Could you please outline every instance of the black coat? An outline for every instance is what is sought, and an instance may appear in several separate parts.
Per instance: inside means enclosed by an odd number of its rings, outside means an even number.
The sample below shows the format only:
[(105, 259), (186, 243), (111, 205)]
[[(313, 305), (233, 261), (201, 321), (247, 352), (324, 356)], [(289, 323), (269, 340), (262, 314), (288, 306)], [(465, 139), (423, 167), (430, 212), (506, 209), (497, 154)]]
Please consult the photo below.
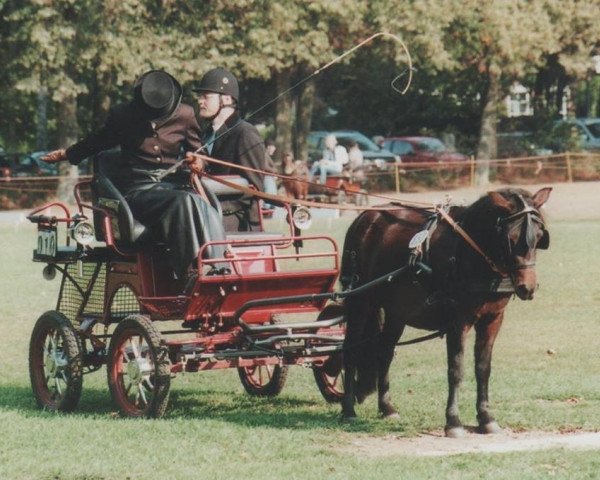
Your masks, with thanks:
[(133, 103), (123, 103), (112, 108), (103, 127), (67, 149), (67, 157), (70, 163), (76, 165), (85, 158), (120, 145), (123, 161), (121, 172), (118, 179), (112, 179), (124, 193), (142, 183), (153, 181), (152, 173), (169, 167), (176, 162), (183, 152), (196, 150), (201, 147), (200, 136), (200, 129), (193, 110), (189, 105), (181, 104), (169, 118), (161, 121), (151, 122), (145, 119)]
[[(116, 105), (111, 111), (103, 127), (67, 149), (67, 157), (70, 163), (77, 164), (85, 158), (117, 146), (121, 148), (121, 161), (110, 179), (124, 195), (135, 219), (147, 228), (155, 241), (166, 243), (166, 257), (178, 278), (184, 278), (189, 266), (193, 264), (201, 245), (206, 242), (226, 240), (223, 226), (216, 210), (198, 196), (189, 186), (189, 173), (179, 171), (158, 181), (156, 174), (174, 164), (185, 151), (196, 151), (200, 146), (200, 130), (192, 107), (181, 104), (170, 117), (161, 121), (151, 122), (144, 118), (133, 103)], [(206, 251), (209, 258), (224, 257), (224, 246), (213, 246)]]
[[(216, 139), (213, 143), (210, 157), (259, 170), (265, 170), (265, 158), (266, 154), (264, 142), (260, 136), (255, 126), (241, 119), (238, 112), (234, 112), (219, 129), (215, 134)], [(258, 201), (251, 199), (246, 199), (239, 201), (232, 201), (222, 202), (226, 230), (251, 230), (258, 222)], [(240, 175), (245, 178), (260, 191), (264, 190), (262, 174), (256, 173), (215, 164), (210, 164), (207, 169), (209, 173), (218, 175), (227, 174)], [(208, 130), (203, 138), (211, 134), (213, 130)]]

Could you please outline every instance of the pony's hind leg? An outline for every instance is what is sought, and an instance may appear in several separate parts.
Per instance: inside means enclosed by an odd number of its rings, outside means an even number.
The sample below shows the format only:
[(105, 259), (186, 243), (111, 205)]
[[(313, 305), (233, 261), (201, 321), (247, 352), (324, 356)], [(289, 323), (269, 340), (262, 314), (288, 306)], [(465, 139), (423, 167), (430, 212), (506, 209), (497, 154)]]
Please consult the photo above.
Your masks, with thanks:
[[(372, 308), (366, 299), (354, 297), (346, 299), (345, 306), (346, 332), (343, 349), (344, 383), (344, 396), (341, 403), (342, 407), (342, 421), (350, 421), (356, 418), (356, 414), (354, 406), (357, 399), (361, 402), (367, 394), (365, 382), (365, 371), (371, 370), (363, 364), (369, 361), (369, 351), (368, 347), (372, 339), (366, 337), (367, 323), (372, 320), (369, 314)], [(362, 385), (357, 384), (357, 376), (362, 378)]]
[(477, 386), (477, 400), (476, 407), (479, 432), (486, 434), (501, 433), (502, 431), (489, 410), (488, 393), (488, 388), (491, 371), (491, 363), (493, 346), (503, 319), (503, 314), (501, 314), (489, 322), (475, 324), (476, 333), (475, 352), (475, 370)]
[(396, 345), (404, 330), (405, 325), (396, 318), (391, 315), (387, 309), (383, 311), (383, 327), (381, 331), (378, 349), (379, 353), (378, 366), (378, 407), (379, 411), (384, 418), (396, 418), (399, 416), (391, 401), (389, 375), (390, 366), (393, 359)]
[(464, 436), (465, 431), (459, 417), (458, 395), (460, 386), (462, 382), (464, 373), (464, 367), (463, 363), (464, 355), (464, 346), (465, 340), (469, 327), (461, 324), (449, 329), (446, 336), (448, 369), (448, 385), (449, 387), (446, 411), (446, 419), (445, 432), (446, 436), (456, 438)]

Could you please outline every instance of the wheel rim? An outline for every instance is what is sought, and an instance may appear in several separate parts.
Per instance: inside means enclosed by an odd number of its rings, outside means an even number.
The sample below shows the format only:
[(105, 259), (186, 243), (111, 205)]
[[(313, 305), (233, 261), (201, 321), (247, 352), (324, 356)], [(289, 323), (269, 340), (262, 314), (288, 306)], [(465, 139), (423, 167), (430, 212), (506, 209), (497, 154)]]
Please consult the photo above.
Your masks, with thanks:
[(139, 415), (145, 413), (151, 406), (156, 393), (155, 380), (155, 360), (150, 346), (144, 336), (134, 331), (125, 331), (114, 351), (114, 356), (112, 364), (112, 375), (115, 382), (117, 397), (118, 401), (126, 412), (131, 415)]
[(337, 396), (341, 396), (345, 393), (343, 387), (344, 381), (344, 372), (341, 363), (341, 358), (332, 358), (328, 360), (320, 371), (322, 382), (323, 380), (323, 385), (330, 394)]
[(35, 370), (35, 379), (40, 397), (44, 404), (49, 405), (57, 405), (65, 398), (68, 388), (68, 358), (66, 350), (65, 352), (64, 340), (57, 329), (47, 329), (41, 333), (39, 340), (39, 344), (41, 348), (37, 349), (35, 363), (37, 367)]
[(253, 386), (259, 388), (266, 386), (273, 378), (274, 373), (276, 365), (259, 365), (257, 366), (249, 367), (244, 369), (248, 383)]

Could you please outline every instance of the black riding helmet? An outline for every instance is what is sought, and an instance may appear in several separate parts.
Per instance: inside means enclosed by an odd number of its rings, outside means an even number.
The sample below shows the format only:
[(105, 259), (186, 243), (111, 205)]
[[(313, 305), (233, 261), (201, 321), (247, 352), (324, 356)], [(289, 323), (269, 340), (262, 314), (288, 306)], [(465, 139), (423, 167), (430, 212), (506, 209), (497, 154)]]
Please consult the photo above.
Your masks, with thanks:
[(170, 116), (177, 108), (181, 102), (182, 94), (182, 87), (173, 76), (163, 71), (156, 70), (152, 70), (145, 73), (137, 79), (134, 85), (134, 103), (148, 120), (154, 120), (164, 118)]
[(239, 96), (239, 86), (236, 77), (229, 71), (223, 68), (215, 68), (210, 70), (203, 76), (198, 85), (191, 89), (196, 93), (205, 92), (220, 93), (218, 94), (230, 95), (237, 103)]

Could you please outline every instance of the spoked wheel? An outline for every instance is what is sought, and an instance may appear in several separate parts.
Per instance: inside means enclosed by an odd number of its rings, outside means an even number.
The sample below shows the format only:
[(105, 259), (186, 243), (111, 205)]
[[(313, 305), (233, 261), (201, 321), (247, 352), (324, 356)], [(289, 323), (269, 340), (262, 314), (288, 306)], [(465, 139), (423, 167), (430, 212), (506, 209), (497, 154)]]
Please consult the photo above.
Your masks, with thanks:
[(288, 370), (288, 366), (272, 365), (257, 365), (255, 366), (238, 368), (238, 373), (242, 384), (248, 394), (256, 396), (276, 396), (281, 392), (285, 384), (287, 378)]
[(76, 333), (70, 321), (61, 313), (57, 311), (50, 311), (43, 314), (35, 324), (31, 337), (29, 353), (29, 364), (30, 376), (33, 392), (39, 407), (55, 411), (70, 412), (76, 408), (81, 394), (83, 378), (83, 369), (80, 343)]
[[(343, 383), (344, 379), (344, 373), (341, 353), (337, 353), (332, 355), (327, 359), (322, 367), (313, 367), (313, 371), (316, 383), (322, 395), (327, 402), (332, 403), (340, 403), (344, 395)], [(319, 314), (318, 321), (328, 320), (343, 315), (343, 306), (333, 304), (328, 306)]]
[(109, 348), (107, 364), (108, 383), (112, 398), (122, 414), (131, 417), (146, 417), (157, 418), (163, 415), (167, 407), (170, 387), (170, 366), (166, 348), (163, 346), (160, 333), (150, 320), (141, 315), (131, 315), (122, 320), (114, 331)]

